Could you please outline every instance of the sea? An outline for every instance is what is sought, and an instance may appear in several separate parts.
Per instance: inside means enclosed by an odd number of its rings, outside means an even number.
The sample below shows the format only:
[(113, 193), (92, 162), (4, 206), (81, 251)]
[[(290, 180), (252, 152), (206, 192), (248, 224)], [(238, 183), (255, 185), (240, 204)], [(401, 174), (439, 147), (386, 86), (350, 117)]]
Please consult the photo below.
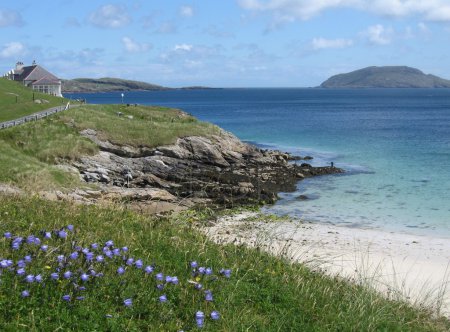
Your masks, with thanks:
[[(384, 231), (450, 238), (450, 89), (363, 89), (352, 90), (279, 88), (275, 89), (215, 89), (124, 92), (123, 103), (167, 106), (181, 109), (202, 120), (211, 122), (231, 132), (243, 140), (264, 148), (278, 149), (297, 155), (314, 157), (309, 163), (315, 166), (334, 165), (347, 171), (344, 175), (329, 175), (300, 181), (295, 192), (281, 193), (278, 203), (263, 207), (263, 212), (291, 216), (302, 221), (357, 228), (379, 229)], [(122, 104), (121, 92), (88, 94), (65, 94), (70, 99), (84, 98), (88, 103), (105, 104)], [(306, 200), (299, 199), (300, 195), (308, 196)]]

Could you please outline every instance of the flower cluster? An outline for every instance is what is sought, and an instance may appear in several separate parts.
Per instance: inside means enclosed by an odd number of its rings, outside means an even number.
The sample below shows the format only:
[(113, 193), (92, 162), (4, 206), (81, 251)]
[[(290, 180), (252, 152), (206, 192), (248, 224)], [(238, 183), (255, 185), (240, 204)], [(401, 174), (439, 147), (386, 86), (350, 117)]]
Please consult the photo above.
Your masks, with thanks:
[[(132, 272), (142, 276), (149, 283), (153, 283), (156, 290), (154, 301), (165, 307), (171, 300), (171, 294), (184, 285), (192, 290), (200, 300), (201, 309), (195, 313), (195, 323), (198, 328), (202, 328), (205, 324), (207, 319), (214, 321), (220, 319), (220, 314), (215, 308), (213, 293), (214, 285), (220, 279), (230, 279), (232, 270), (222, 268), (216, 276), (212, 267), (202, 267), (195, 261), (191, 262), (189, 268), (190, 273), (185, 283), (177, 276), (166, 274), (159, 270), (155, 264), (146, 264), (143, 259), (131, 256), (128, 246), (116, 246), (112, 240), (87, 244), (83, 244), (76, 241), (75, 231), (73, 225), (69, 225), (60, 229), (51, 231), (45, 230), (36, 235), (21, 236), (10, 232), (4, 232), (4, 240), (10, 249), (10, 257), (0, 258), (0, 278), (10, 276), (18, 286), (15, 290), (25, 302), (35, 294), (39, 293), (39, 288), (49, 287), (57, 290), (55, 300), (72, 304), (81, 303), (96, 286), (101, 284), (106, 274), (111, 278), (117, 278), (120, 283), (125, 283), (128, 274)], [(124, 311), (134, 307), (134, 297), (129, 295), (119, 300)], [(109, 314), (105, 314), (106, 317), (114, 317)]]

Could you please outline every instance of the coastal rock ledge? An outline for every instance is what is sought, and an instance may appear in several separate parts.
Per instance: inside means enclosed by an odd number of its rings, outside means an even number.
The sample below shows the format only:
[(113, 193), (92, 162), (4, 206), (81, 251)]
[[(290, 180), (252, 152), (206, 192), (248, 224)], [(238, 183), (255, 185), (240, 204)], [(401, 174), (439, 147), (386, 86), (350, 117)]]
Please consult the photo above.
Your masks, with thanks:
[(216, 135), (208, 137), (192, 136), (177, 139), (175, 144), (156, 148), (120, 146), (111, 142), (101, 141), (94, 130), (88, 129), (80, 133), (95, 142), (100, 148), (101, 152), (93, 156), (86, 156), (72, 165), (78, 169), (84, 181), (99, 183), (105, 196), (138, 201), (158, 201), (191, 205), (199, 202), (218, 204), (227, 206), (260, 202), (271, 203), (276, 202), (278, 192), (294, 191), (298, 181), (308, 177), (329, 174), (343, 173), (343, 170), (335, 167), (313, 167), (309, 164), (300, 162), (298, 157), (294, 157), (290, 154), (272, 150), (263, 150), (241, 141), (233, 135), (222, 130)]

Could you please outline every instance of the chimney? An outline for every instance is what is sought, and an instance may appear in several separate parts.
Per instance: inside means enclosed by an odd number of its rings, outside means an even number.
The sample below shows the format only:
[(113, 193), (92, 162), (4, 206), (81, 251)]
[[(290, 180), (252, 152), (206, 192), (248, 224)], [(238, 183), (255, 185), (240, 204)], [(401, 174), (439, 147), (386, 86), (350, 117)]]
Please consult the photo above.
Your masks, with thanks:
[(16, 63), (16, 67), (15, 70), (18, 71), (22, 70), (24, 66), (23, 62), (20, 62), (20, 61)]

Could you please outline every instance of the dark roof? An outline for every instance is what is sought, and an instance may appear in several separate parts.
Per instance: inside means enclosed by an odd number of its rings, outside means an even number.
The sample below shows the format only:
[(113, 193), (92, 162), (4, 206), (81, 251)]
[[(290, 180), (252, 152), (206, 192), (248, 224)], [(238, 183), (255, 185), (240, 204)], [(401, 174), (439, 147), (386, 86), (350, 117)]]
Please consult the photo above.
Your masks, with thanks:
[(15, 71), (14, 80), (21, 81), (37, 81), (42, 79), (45, 78), (49, 80), (55, 81), (59, 81), (59, 79), (55, 76), (46, 70), (42, 67), (38, 65), (34, 65), (32, 66), (28, 66), (24, 67), (19, 71)]
[(44, 77), (38, 80), (33, 82), (32, 85), (59, 85), (60, 83), (61, 82), (57, 79), (54, 79), (46, 77)]

